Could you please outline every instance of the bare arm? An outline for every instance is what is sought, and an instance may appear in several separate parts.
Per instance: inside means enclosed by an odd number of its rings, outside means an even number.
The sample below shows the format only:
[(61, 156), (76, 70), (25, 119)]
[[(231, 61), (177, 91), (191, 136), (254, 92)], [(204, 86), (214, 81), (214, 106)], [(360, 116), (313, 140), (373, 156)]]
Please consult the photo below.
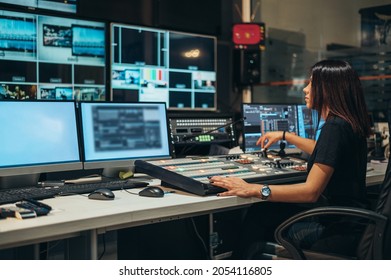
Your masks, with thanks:
[[(316, 142), (315, 140), (305, 138), (298, 136), (295, 134), (286, 132), (285, 135), (285, 140), (293, 144), (298, 148), (308, 154), (312, 154), (313, 151), (315, 146)], [(258, 140), (256, 144), (261, 146), (263, 148), (268, 148), (274, 143), (280, 140), (282, 140), (283, 132), (284, 131), (274, 131), (272, 132), (268, 132), (261, 136)]]
[[(326, 165), (316, 163), (313, 166), (309, 174), (305, 183), (282, 185), (269, 185), (271, 190), (271, 194), (268, 200), (270, 201), (279, 202), (304, 203), (316, 202), (328, 183), (335, 169)], [(235, 177), (212, 177), (210, 180), (213, 185), (228, 189), (219, 195), (224, 196), (230, 196), (234, 195), (242, 197), (261, 197), (260, 192), (262, 185), (260, 184), (250, 184), (239, 178)]]

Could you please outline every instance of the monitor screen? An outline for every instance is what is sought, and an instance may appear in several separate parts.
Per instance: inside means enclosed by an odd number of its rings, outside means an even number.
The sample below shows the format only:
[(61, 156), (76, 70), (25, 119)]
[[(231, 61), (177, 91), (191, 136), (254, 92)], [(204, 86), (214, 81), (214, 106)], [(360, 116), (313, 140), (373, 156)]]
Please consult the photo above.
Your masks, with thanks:
[(0, 3), (2, 3), (21, 6), (25, 7), (29, 9), (37, 9), (35, 8), (61, 12), (76, 13), (78, 0), (0, 0)]
[(0, 15), (0, 20), (0, 50), (14, 52), (22, 52), (35, 53), (37, 48), (36, 39), (37, 38), (36, 23), (34, 19), (28, 16), (24, 17), (17, 17)]
[(298, 120), (299, 136), (304, 137), (302, 138), (316, 139), (317, 137), (317, 129), (316, 127), (318, 123), (318, 112), (307, 108), (306, 105), (298, 105)]
[(167, 122), (166, 107), (164, 103), (127, 103), (105, 102), (80, 102), (80, 110), (84, 151), (84, 168), (87, 169), (121, 167), (130, 167), (135, 159), (170, 158), (171, 154), (171, 146)]
[(72, 47), (72, 29), (68, 27), (64, 26), (57, 25), (43, 24), (43, 45), (45, 46), (58, 47), (64, 47), (68, 48)]
[(104, 57), (105, 53), (105, 35), (104, 28), (90, 26), (72, 25), (72, 55), (76, 56), (99, 57)]
[(150, 28), (121, 24), (111, 24), (111, 88), (112, 100), (117, 101), (148, 102), (165, 102), (169, 110), (187, 110), (191, 109), (210, 110), (216, 110), (216, 37), (196, 34), (175, 32), (161, 29)]
[[(243, 104), (242, 107), (243, 118), (245, 118), (243, 132), (244, 150), (246, 153), (251, 152), (257, 152), (261, 150), (261, 147), (256, 145), (256, 143), (260, 136), (270, 131), (285, 131), (299, 135), (298, 122), (297, 105), (291, 104), (257, 104)], [(279, 150), (280, 148), (279, 143), (275, 143), (268, 149)], [(294, 148), (295, 146), (287, 142), (286, 148)]]
[[(0, 86), (5, 92), (0, 94), (0, 99), (43, 99), (106, 100), (106, 60), (105, 55), (106, 49), (105, 42), (106, 26), (105, 22), (86, 20), (71, 18), (0, 10)], [(70, 89), (71, 93), (67, 91), (66, 95), (46, 90), (50, 88), (65, 88)], [(81, 94), (79, 89), (88, 89), (89, 93)]]
[(175, 32), (169, 32), (169, 56), (170, 68), (179, 69), (202, 71), (215, 71), (215, 42), (211, 38), (203, 36), (199, 36), (192, 34), (181, 33)]
[(0, 125), (1, 129), (0, 162), (0, 176), (9, 176), (81, 169), (82, 165), (80, 158), (75, 106), (74, 102), (44, 101), (8, 101), (2, 100), (0, 103)]

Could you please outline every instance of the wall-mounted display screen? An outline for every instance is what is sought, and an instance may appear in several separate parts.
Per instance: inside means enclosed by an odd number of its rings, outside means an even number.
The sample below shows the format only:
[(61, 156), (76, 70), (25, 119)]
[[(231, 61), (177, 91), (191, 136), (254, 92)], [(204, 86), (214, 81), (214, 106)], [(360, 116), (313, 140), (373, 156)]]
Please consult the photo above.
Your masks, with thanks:
[(150, 102), (164, 102), (170, 110), (194, 109), (207, 110), (216, 110), (216, 38), (212, 36), (177, 32), (120, 24), (111, 24), (111, 92), (113, 101)]
[(0, 15), (0, 28), (1, 32), (0, 43), (0, 50), (8, 51), (23, 52), (36, 52), (36, 40), (37, 36), (36, 27), (36, 23), (33, 18), (29, 17), (18, 17), (6, 16)]
[(75, 13), (76, 13), (78, 0), (0, 0), (0, 3), (2, 3), (21, 6), (25, 7), (29, 9), (37, 9), (35, 8), (60, 12)]
[(0, 64), (1, 68), (0, 75), (0, 99), (44, 99), (67, 100), (71, 99), (82, 100), (105, 100), (105, 34), (106, 30), (104, 22), (82, 20), (70, 18), (15, 12), (0, 10)]
[(72, 29), (68, 27), (56, 25), (43, 24), (43, 44), (44, 46), (55, 47), (63, 47), (68, 48), (72, 47)]
[(105, 57), (105, 32), (104, 28), (90, 26), (72, 25), (72, 54), (75, 56)]

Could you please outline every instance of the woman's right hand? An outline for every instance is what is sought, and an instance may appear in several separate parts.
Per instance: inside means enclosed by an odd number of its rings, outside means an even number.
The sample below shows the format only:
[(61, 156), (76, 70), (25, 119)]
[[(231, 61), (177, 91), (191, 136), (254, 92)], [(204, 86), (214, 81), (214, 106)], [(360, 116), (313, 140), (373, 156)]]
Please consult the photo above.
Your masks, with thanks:
[(273, 132), (268, 132), (261, 136), (256, 143), (256, 145), (260, 145), (262, 149), (263, 148), (266, 149), (268, 148), (274, 143), (280, 140), (282, 140), (283, 132), (284, 131), (271, 131)]

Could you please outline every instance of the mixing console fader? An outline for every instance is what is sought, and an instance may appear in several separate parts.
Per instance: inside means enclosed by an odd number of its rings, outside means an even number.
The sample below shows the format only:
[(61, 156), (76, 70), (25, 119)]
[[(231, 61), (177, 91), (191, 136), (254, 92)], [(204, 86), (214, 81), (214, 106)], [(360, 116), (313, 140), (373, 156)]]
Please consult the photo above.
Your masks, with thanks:
[(145, 161), (139, 160), (135, 161), (136, 172), (144, 173), (154, 177), (162, 181), (162, 186), (166, 186), (181, 189), (199, 195), (204, 195), (215, 194), (224, 191), (224, 189), (213, 186), (209, 183), (208, 177), (215, 176), (230, 176), (239, 177), (248, 182), (267, 183), (272, 183), (276, 184), (305, 181), (307, 175), (306, 168), (306, 161), (292, 157), (281, 158), (271, 154), (264, 156), (260, 153), (255, 154), (245, 154), (220, 156), (191, 157), (174, 159)]

